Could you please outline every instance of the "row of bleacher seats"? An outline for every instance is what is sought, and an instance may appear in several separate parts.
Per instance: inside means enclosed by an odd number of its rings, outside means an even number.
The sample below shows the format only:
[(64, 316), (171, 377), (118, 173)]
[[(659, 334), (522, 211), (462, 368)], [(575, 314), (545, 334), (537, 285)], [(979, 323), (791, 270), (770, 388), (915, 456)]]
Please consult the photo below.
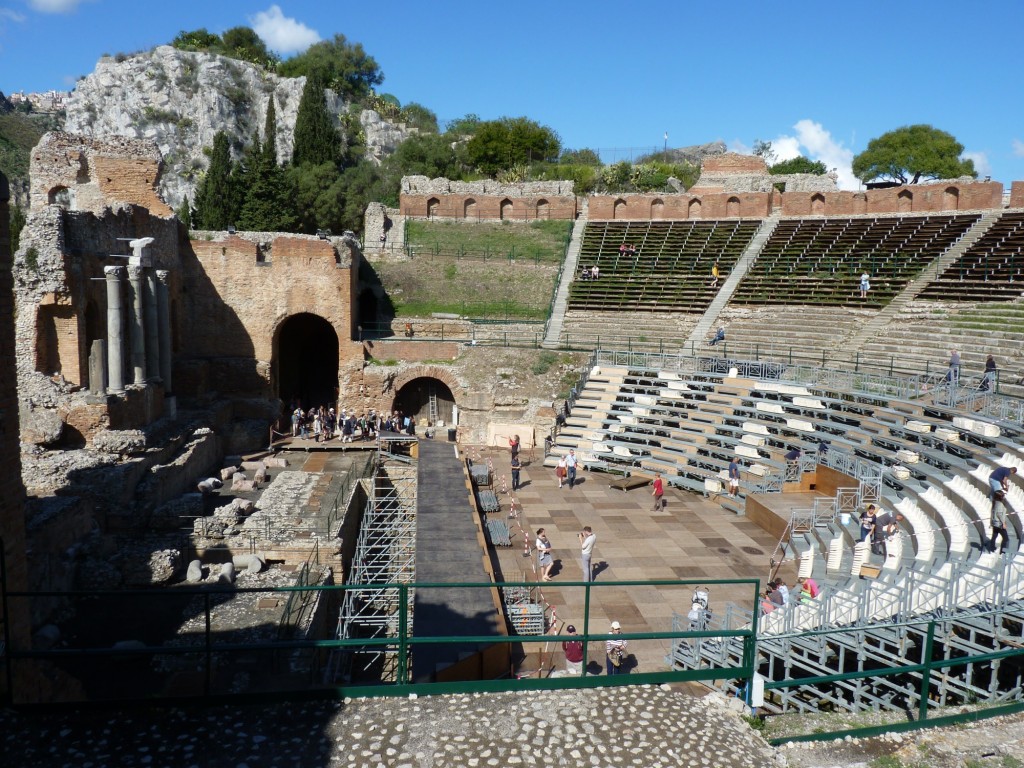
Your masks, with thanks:
[[(574, 280), (570, 288), (569, 309), (602, 309), (623, 308), (704, 312), (719, 289), (711, 285), (711, 269), (717, 263), (723, 279), (733, 268), (760, 225), (759, 220), (725, 220), (721, 221), (675, 221), (635, 222), (609, 221), (587, 222), (578, 261), (582, 268), (599, 267), (599, 280)], [(619, 248), (625, 244), (632, 246), (636, 253), (624, 254)]]
[[(734, 304), (821, 304), (878, 308), (884, 306), (910, 282), (925, 266), (952, 246), (981, 216), (973, 215), (912, 216), (887, 218), (792, 219), (780, 221), (731, 299)], [(866, 299), (860, 299), (860, 275), (869, 273), (871, 288)]]
[(920, 298), (956, 301), (1005, 301), (1019, 298), (1024, 292), (1024, 212), (1015, 211), (1003, 214), (985, 233), (936, 279), (930, 282), (922, 293)]

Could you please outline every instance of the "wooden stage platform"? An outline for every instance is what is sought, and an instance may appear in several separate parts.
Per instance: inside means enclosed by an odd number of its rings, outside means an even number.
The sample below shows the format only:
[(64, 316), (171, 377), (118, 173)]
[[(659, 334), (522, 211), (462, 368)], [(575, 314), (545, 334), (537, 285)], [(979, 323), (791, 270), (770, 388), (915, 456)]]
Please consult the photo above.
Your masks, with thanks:
[(746, 517), (767, 532), (778, 538), (782, 537), (785, 533), (794, 510), (811, 510), (817, 498), (830, 499), (835, 497), (814, 491), (802, 491), (777, 494), (749, 494), (746, 499)]

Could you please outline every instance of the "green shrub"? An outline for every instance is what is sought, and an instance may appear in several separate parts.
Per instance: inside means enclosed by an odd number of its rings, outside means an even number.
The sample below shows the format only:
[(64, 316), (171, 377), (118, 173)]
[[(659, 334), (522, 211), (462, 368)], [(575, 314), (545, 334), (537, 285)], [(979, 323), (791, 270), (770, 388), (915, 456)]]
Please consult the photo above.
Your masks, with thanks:
[(26, 267), (33, 271), (38, 271), (38, 258), (39, 256), (38, 251), (35, 246), (30, 246), (27, 250), (25, 256), (25, 263)]
[(531, 372), (536, 375), (543, 375), (550, 371), (553, 366), (558, 362), (558, 358), (557, 354), (549, 351), (542, 351), (531, 367)]

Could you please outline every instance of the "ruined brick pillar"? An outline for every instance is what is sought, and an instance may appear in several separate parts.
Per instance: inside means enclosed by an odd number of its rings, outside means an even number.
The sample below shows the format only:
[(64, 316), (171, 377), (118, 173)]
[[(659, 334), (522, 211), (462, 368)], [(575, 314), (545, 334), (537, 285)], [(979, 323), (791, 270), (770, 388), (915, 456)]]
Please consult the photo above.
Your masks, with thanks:
[[(2, 577), (5, 593), (28, 590), (24, 511), (25, 491), (21, 476), (18, 404), (16, 388), (16, 368), (12, 260), (9, 225), (9, 186), (6, 178), (0, 172), (0, 468), (0, 538), (4, 555)], [(8, 651), (29, 650), (31, 634), (28, 598), (10, 598), (7, 605), (8, 625), (0, 628), (0, 637), (9, 642)], [(26, 683), (26, 669), (18, 665), (13, 668), (14, 691), (8, 689), (8, 679), (4, 667), (5, 659), (0, 664), (0, 703), (9, 701), (14, 693), (21, 692), (21, 701), (29, 687)], [(4, 617), (0, 613), (0, 625)]]
[(125, 385), (123, 352), (124, 348), (122, 289), (125, 268), (117, 266), (104, 267), (107, 291), (107, 339), (108, 385), (110, 392), (123, 394)]
[(165, 393), (169, 395), (173, 392), (171, 379), (172, 363), (172, 346), (170, 320), (170, 305), (169, 274), (168, 270), (157, 270), (155, 274), (158, 281), (156, 294), (157, 298), (159, 337), (159, 369)]
[(133, 375), (132, 382), (136, 385), (141, 386), (145, 384), (146, 376), (146, 356), (145, 333), (143, 310), (144, 294), (143, 284), (144, 280), (143, 267), (135, 265), (128, 265), (129, 305), (130, 357)]

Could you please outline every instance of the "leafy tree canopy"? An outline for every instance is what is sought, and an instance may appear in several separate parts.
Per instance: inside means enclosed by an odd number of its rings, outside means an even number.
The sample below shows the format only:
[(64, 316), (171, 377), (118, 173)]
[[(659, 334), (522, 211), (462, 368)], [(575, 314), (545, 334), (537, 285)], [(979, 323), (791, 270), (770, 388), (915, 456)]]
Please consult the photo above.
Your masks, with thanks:
[(385, 78), (376, 61), (365, 52), (360, 43), (350, 44), (342, 34), (336, 34), (332, 40), (316, 43), (304, 52), (282, 62), (278, 68), (279, 74), (288, 77), (310, 76), (317, 72), (325, 85), (335, 91), (347, 101), (360, 102), (370, 96), (373, 87), (382, 83)]
[(460, 118), (450, 121), (446, 125), (446, 133), (456, 136), (471, 136), (475, 134), (482, 122), (479, 116), (469, 112), (468, 114)]
[(776, 160), (777, 156), (773, 149), (771, 141), (766, 141), (759, 139), (755, 139), (752, 154), (759, 157), (763, 158), (766, 164), (771, 165)]
[(824, 175), (828, 172), (824, 163), (820, 161), (813, 161), (803, 156), (797, 157), (782, 161), (769, 166), (769, 173), (777, 175), (782, 175), (802, 173), (805, 174)]
[(600, 167), (602, 163), (597, 152), (591, 149), (586, 148), (578, 150), (570, 149), (563, 150), (558, 161), (563, 164), (582, 165), (595, 166)]
[(224, 52), (227, 56), (250, 62), (271, 70), (277, 67), (278, 57), (268, 49), (265, 43), (254, 30), (248, 27), (238, 26), (225, 31), (221, 36)]
[(323, 82), (320, 78), (318, 72), (314, 72), (306, 81), (297, 113), (294, 132), (293, 161), (295, 165), (310, 163), (317, 165), (339, 161), (341, 154), (341, 139), (327, 108)]
[(530, 162), (557, 158), (560, 150), (560, 139), (553, 129), (541, 125), (524, 117), (506, 118), (480, 123), (467, 145), (467, 153), (470, 163), (482, 173), (492, 177), (501, 171), (509, 169), (518, 164), (529, 164)]
[(867, 148), (853, 159), (852, 168), (854, 175), (865, 182), (877, 179), (893, 181), (903, 184), (938, 178), (953, 178), (965, 175), (976, 177), (973, 161), (960, 159), (965, 148), (950, 134), (925, 124), (920, 124), (898, 128), (870, 141)]
[(206, 28), (202, 28), (192, 31), (181, 31), (174, 39), (171, 44), (175, 48), (187, 51), (210, 51), (221, 46), (222, 42), (220, 36), (209, 32)]

